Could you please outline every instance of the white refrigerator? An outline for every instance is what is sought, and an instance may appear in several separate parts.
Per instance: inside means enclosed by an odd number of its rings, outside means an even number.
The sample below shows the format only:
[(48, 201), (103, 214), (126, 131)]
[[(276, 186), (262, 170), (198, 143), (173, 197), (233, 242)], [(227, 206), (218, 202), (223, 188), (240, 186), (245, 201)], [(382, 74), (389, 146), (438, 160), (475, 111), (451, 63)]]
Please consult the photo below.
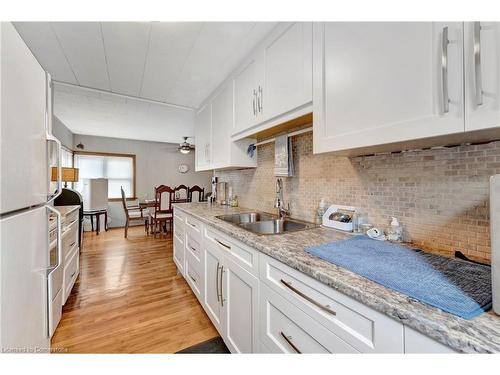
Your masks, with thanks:
[[(60, 169), (61, 144), (51, 135), (52, 103), (52, 88), (49, 76), (38, 63), (11, 23), (2, 22), (0, 51), (1, 65), (1, 84), (0, 187), (0, 348), (2, 352), (46, 352), (50, 347), (50, 338), (61, 315), (59, 299), (62, 299), (61, 228), (60, 214), (53, 208), (52, 200), (61, 192), (61, 180), (57, 184), (57, 190), (49, 193), (49, 145), (53, 144), (57, 152), (56, 163)], [(50, 240), (53, 246), (49, 246), (49, 216), (53, 217), (54, 235)], [(51, 255), (50, 247), (54, 249)]]

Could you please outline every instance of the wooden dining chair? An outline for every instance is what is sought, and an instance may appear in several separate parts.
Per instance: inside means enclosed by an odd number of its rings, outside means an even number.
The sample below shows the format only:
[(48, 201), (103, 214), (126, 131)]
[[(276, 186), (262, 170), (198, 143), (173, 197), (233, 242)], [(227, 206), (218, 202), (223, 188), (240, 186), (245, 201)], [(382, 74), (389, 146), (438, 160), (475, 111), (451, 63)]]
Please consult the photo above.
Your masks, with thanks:
[(204, 189), (197, 185), (194, 185), (188, 189), (188, 201), (191, 202), (193, 201), (193, 193), (198, 192), (198, 202), (201, 202), (205, 200), (204, 193)]
[(155, 204), (154, 211), (150, 215), (150, 227), (153, 232), (155, 237), (165, 227), (169, 224), (170, 230), (172, 232), (173, 222), (173, 209), (172, 204), (174, 201), (174, 197), (175, 191), (170, 187), (165, 185), (161, 185), (156, 188), (155, 195)]
[(174, 198), (175, 202), (180, 203), (189, 201), (189, 188), (185, 185), (182, 184), (175, 187), (174, 192)]
[(127, 238), (128, 232), (129, 223), (135, 221), (142, 221), (146, 220), (146, 228), (147, 226), (147, 218), (143, 216), (143, 213), (141, 209), (138, 205), (128, 206), (126, 200), (125, 193), (122, 186), (120, 186), (122, 203), (126, 219), (125, 227), (124, 232), (124, 237)]

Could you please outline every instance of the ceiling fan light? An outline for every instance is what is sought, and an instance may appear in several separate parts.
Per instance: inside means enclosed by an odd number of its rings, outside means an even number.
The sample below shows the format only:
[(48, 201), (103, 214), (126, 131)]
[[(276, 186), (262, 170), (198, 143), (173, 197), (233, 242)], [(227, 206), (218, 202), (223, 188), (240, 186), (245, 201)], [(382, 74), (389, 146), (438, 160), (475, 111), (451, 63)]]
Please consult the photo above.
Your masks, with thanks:
[(188, 147), (181, 147), (180, 150), (181, 153), (186, 154), (190, 153), (190, 148)]

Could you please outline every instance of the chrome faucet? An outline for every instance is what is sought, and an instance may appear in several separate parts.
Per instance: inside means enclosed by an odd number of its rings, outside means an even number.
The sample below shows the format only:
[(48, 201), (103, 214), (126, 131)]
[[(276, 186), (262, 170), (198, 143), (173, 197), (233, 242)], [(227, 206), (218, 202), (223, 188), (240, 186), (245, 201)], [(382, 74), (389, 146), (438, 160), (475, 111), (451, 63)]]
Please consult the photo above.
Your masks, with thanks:
[(281, 178), (278, 178), (276, 184), (276, 197), (274, 207), (278, 209), (278, 210), (279, 219), (284, 219), (285, 216), (289, 216), (290, 214), (290, 204), (288, 203), (285, 208), (285, 205), (283, 197), (283, 183)]

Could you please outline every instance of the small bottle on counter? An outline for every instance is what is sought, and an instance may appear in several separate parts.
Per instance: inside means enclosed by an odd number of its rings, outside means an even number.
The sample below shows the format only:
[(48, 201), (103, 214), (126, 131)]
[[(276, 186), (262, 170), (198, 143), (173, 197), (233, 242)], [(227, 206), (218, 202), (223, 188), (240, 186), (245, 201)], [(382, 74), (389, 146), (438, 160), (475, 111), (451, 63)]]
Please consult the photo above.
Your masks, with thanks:
[(392, 219), (390, 227), (387, 234), (388, 240), (393, 241), (402, 241), (402, 227), (396, 217), (392, 217)]
[(238, 207), (238, 200), (237, 195), (235, 195), (231, 197), (230, 202), (230, 206), (233, 207)]
[(323, 216), (327, 209), (327, 205), (325, 199), (326, 198), (322, 198), (319, 204), (317, 211), (317, 216), (316, 221), (317, 219), (317, 224), (322, 224)]

